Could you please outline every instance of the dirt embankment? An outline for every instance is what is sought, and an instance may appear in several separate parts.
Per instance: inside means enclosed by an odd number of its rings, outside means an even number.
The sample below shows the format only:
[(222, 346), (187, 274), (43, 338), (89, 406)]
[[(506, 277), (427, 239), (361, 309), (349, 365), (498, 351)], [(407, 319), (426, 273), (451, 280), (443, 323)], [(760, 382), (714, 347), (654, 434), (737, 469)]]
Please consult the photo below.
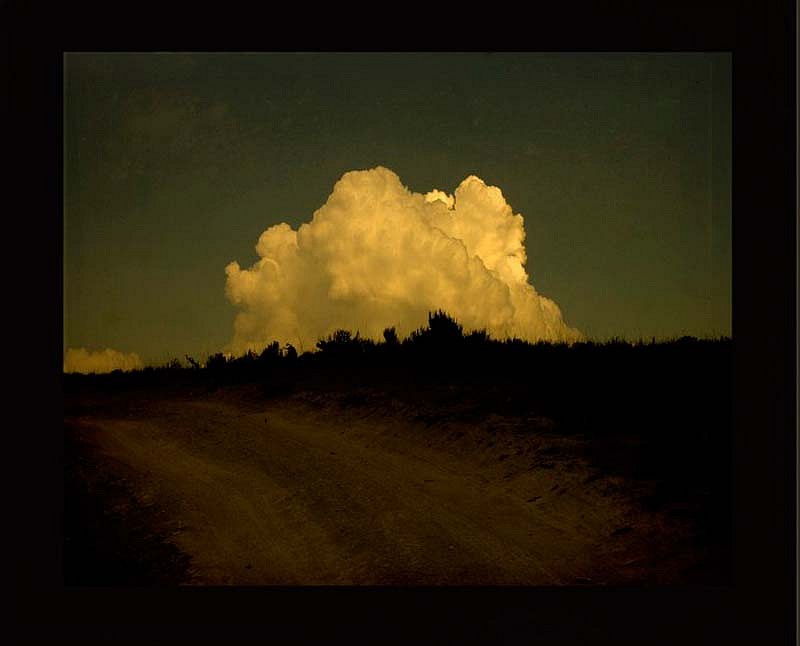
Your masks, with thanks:
[[(708, 552), (691, 521), (678, 514), (648, 510), (639, 503), (648, 485), (597, 471), (582, 455), (580, 437), (559, 435), (546, 417), (506, 418), (496, 415), (473, 421), (432, 419), (402, 406), (342, 406), (324, 398), (293, 396), (260, 401), (219, 393), (200, 397), (130, 398), (108, 407), (93, 405), (74, 410), (65, 418), (70, 474), (75, 485), (67, 495), (104, 501), (84, 514), (96, 520), (93, 539), (109, 545), (107, 559), (137, 563), (133, 570), (163, 573), (143, 582), (179, 582), (193, 584), (458, 584), (519, 584), (523, 585), (700, 582), (708, 577)], [(67, 582), (91, 582), (92, 567), (81, 565), (104, 555), (86, 551), (73, 500), (66, 548)], [(129, 527), (122, 535), (102, 526)], [(121, 579), (132, 583), (124, 567), (117, 572)]]

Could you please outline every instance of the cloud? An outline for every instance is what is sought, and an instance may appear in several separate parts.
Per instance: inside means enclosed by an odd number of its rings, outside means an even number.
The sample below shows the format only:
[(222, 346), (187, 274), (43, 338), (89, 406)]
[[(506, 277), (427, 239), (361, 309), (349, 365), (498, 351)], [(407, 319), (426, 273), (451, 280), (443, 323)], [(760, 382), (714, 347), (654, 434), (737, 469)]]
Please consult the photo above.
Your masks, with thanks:
[(65, 373), (77, 372), (82, 373), (108, 373), (117, 369), (128, 371), (142, 368), (143, 364), (139, 357), (136, 353), (125, 354), (109, 348), (102, 351), (92, 352), (82, 348), (69, 348), (65, 356), (63, 369)]
[(273, 340), (291, 343), (300, 349), (311, 350), (318, 339), (340, 328), (359, 331), (363, 336), (381, 340), (384, 327), (395, 326), (401, 336), (427, 324), (427, 312), (441, 308), (459, 320), (467, 330), (485, 328), (495, 338), (515, 337), (527, 340), (578, 340), (582, 333), (566, 325), (556, 303), (538, 293), (527, 278), (524, 217), (514, 213), (498, 187), (488, 186), (477, 176), (467, 177), (451, 195), (437, 189), (424, 194), (409, 191), (393, 171), (380, 167), (369, 170), (347, 172), (336, 184), (326, 203), (313, 214), (313, 219), (294, 230), (285, 222), (271, 227), (262, 233), (255, 248), (260, 260), (247, 270), (234, 261), (226, 267), (226, 296), (238, 309), (230, 349), (237, 354), (250, 349), (259, 350)]

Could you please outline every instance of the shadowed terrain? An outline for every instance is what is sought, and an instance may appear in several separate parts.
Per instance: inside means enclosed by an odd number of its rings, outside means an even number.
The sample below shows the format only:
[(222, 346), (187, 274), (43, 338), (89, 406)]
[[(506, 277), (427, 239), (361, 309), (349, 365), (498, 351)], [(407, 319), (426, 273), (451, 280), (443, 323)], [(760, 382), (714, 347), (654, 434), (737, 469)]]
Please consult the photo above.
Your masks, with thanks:
[(299, 356), (277, 349), (231, 361), (212, 357), (205, 365), (96, 376), (65, 375), (65, 577), (67, 584), (472, 584), (569, 585), (645, 583), (724, 583), (730, 578), (730, 342), (686, 339), (664, 344), (534, 345), (471, 340), (451, 326), (430, 341), (434, 324), (414, 341), (374, 343), (343, 335), (320, 342), (320, 353)]

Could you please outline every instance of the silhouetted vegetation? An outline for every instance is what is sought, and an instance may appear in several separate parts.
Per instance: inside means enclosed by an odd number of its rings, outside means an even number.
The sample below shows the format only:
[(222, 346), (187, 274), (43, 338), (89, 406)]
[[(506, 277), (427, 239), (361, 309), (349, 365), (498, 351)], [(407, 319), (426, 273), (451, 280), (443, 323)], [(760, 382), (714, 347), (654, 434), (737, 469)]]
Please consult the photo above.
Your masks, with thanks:
[(719, 554), (730, 548), (732, 434), (732, 377), (733, 343), (730, 338), (701, 339), (685, 336), (671, 340), (630, 342), (617, 338), (602, 342), (588, 340), (571, 344), (491, 338), (485, 330), (469, 331), (442, 310), (428, 315), (428, 325), (400, 338), (394, 327), (384, 329), (382, 342), (362, 337), (358, 331), (339, 329), (316, 342), (317, 352), (299, 354), (293, 346), (273, 341), (258, 352), (251, 350), (237, 357), (214, 353), (202, 364), (188, 356), (186, 367), (175, 358), (160, 366), (103, 375), (64, 375), (64, 383), (68, 404), (79, 411), (82, 391), (91, 395), (86, 401), (118, 401), (113, 397), (94, 398), (92, 394), (128, 391), (176, 393), (196, 397), (243, 383), (257, 397), (298, 394), (313, 402), (314, 398), (377, 410), (397, 404), (414, 420), (428, 425), (478, 422), (497, 418), (548, 419), (548, 426), (532, 425), (537, 433), (571, 434), (583, 439), (587, 458), (601, 471), (659, 484), (643, 503), (656, 509), (681, 500), (692, 501), (702, 524)]
[(209, 356), (202, 368), (192, 359), (185, 368), (175, 359), (160, 367), (107, 375), (65, 375), (65, 388), (177, 388), (188, 386), (211, 390), (239, 383), (261, 384), (265, 395), (295, 391), (343, 393), (343, 401), (377, 401), (382, 398), (441, 405), (441, 418), (456, 415), (465, 420), (490, 415), (543, 416), (553, 420), (559, 433), (579, 433), (592, 439), (597, 463), (621, 464), (620, 452), (631, 451), (636, 455), (629, 460), (631, 473), (689, 482), (703, 480), (726, 477), (731, 447), (731, 416), (732, 342), (730, 338), (700, 339), (686, 336), (670, 341), (626, 341), (618, 338), (601, 343), (589, 340), (572, 344), (493, 339), (483, 330), (465, 333), (462, 326), (443, 311), (429, 313), (428, 324), (400, 340), (394, 328), (386, 328), (379, 343), (347, 330), (337, 330), (317, 342), (317, 352), (298, 354), (294, 347), (273, 341), (259, 353), (250, 351), (236, 358), (217, 353)]
[(399, 344), (399, 340), (395, 327), (391, 327), (384, 329), (383, 334), (384, 340), (387, 345), (391, 346), (395, 346)]
[(184, 355), (191, 368), (196, 369), (200, 369), (201, 367), (199, 363), (192, 357), (188, 355)]
[(488, 401), (495, 390), (502, 392), (505, 404), (514, 409), (537, 408), (559, 413), (563, 428), (579, 426), (602, 411), (605, 416), (613, 411), (619, 425), (629, 424), (643, 401), (658, 407), (646, 409), (650, 416), (658, 412), (656, 423), (668, 416), (675, 404), (713, 399), (717, 390), (730, 388), (732, 339), (701, 339), (685, 336), (675, 340), (630, 342), (616, 338), (602, 343), (589, 340), (572, 344), (544, 342), (531, 343), (516, 339), (493, 340), (484, 329), (465, 333), (462, 326), (442, 310), (429, 314), (427, 325), (400, 339), (394, 327), (385, 329), (380, 343), (342, 328), (316, 342), (317, 352), (300, 354), (289, 343), (283, 348), (275, 340), (258, 352), (251, 350), (236, 358), (222, 353), (211, 354), (202, 365), (187, 354), (188, 366), (173, 358), (161, 366), (128, 372), (115, 371), (109, 375), (65, 374), (66, 387), (85, 382), (110, 387), (129, 385), (163, 385), (171, 381), (222, 385), (247, 381), (268, 383), (275, 379), (297, 381), (299, 385), (334, 386), (390, 383), (489, 384), (482, 397)]

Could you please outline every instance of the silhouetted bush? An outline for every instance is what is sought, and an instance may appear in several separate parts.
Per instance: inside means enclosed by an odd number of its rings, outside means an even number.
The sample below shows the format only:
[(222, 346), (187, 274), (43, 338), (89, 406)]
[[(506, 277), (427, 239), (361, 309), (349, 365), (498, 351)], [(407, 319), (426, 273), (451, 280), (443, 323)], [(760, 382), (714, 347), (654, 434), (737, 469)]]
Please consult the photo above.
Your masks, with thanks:
[(260, 360), (264, 362), (269, 362), (274, 361), (280, 358), (280, 346), (278, 341), (274, 341), (266, 346), (259, 356)]
[(210, 355), (206, 361), (206, 365), (205, 366), (207, 370), (212, 371), (218, 372), (225, 368), (227, 361), (225, 357), (222, 353), (217, 353)]
[(327, 337), (318, 341), (316, 345), (323, 355), (329, 356), (347, 356), (352, 358), (363, 355), (371, 350), (376, 346), (375, 342), (370, 339), (361, 338), (359, 331), (353, 336), (350, 331), (346, 330), (340, 329)]
[(184, 355), (187, 361), (192, 369), (200, 369), (201, 367), (199, 363), (192, 357), (188, 355)]
[(471, 345), (479, 346), (486, 343), (490, 338), (488, 332), (484, 329), (471, 331), (466, 337), (467, 341), (469, 341)]
[(437, 310), (434, 314), (428, 313), (428, 328), (433, 339), (440, 342), (451, 342), (463, 338), (463, 327), (457, 321), (442, 310)]
[(428, 325), (400, 339), (394, 327), (386, 328), (380, 343), (341, 328), (316, 343), (319, 352), (298, 354), (294, 346), (271, 342), (258, 354), (252, 351), (228, 360), (221, 352), (208, 357), (203, 368), (187, 355), (191, 369), (184, 368), (176, 358), (159, 367), (109, 375), (65, 375), (70, 384), (92, 384), (105, 389), (130, 386), (162, 386), (195, 380), (215, 385), (259, 380), (271, 388), (292, 389), (296, 383), (312, 388), (347, 388), (353, 385), (396, 385), (406, 390), (447, 384), (476, 389), (483, 408), (503, 413), (532, 414), (553, 418), (563, 432), (591, 433), (595, 437), (647, 432), (652, 448), (685, 464), (689, 457), (672, 455), (678, 436), (687, 442), (723, 422), (729, 426), (731, 400), (732, 342), (730, 338), (706, 339), (685, 336), (669, 341), (628, 342), (617, 337), (605, 342), (587, 340), (572, 344), (543, 342), (530, 343), (517, 339), (493, 340), (485, 330), (464, 332), (462, 325), (440, 309), (428, 314)]
[(384, 329), (383, 334), (385, 344), (389, 346), (395, 346), (399, 344), (399, 339), (395, 327), (391, 327)]
[(323, 352), (336, 353), (341, 353), (347, 351), (351, 343), (351, 331), (340, 329), (327, 337), (317, 341), (316, 347)]

